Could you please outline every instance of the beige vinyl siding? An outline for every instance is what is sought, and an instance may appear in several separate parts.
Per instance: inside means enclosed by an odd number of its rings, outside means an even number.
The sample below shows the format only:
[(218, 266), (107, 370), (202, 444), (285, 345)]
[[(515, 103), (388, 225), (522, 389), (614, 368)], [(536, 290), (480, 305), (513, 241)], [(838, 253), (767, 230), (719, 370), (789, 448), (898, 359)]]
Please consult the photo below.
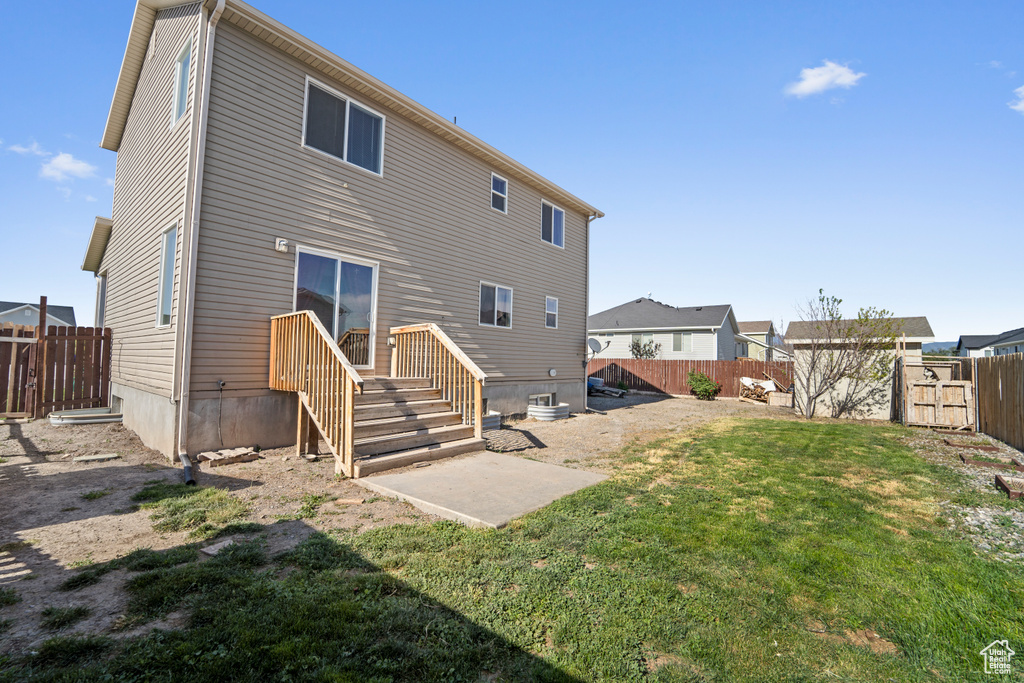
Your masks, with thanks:
[[(147, 52), (118, 152), (112, 213), (113, 229), (99, 272), (107, 271), (107, 292), (106, 325), (112, 328), (116, 342), (112, 355), (112, 381), (170, 397), (172, 390), (175, 334), (189, 143), (198, 57), (199, 4), (164, 9), (156, 15), (152, 55)], [(178, 227), (171, 327), (157, 328), (157, 311), (162, 232), (176, 223)], [(188, 104), (184, 115), (172, 129), (171, 123), (175, 61), (189, 37), (192, 41)]]
[[(215, 44), (201, 211), (191, 389), (197, 397), (215, 391), (218, 379), (226, 380), (228, 390), (254, 394), (267, 387), (270, 316), (292, 310), (297, 245), (379, 262), (375, 369), (364, 374), (388, 375), (391, 364), (386, 332), (394, 325), (437, 322), (489, 376), (488, 384), (550, 381), (548, 369), (557, 370), (557, 380), (583, 380), (586, 308), (587, 229), (584, 215), (565, 211), (565, 250), (541, 241), (541, 194), (510, 178), (507, 216), (490, 209), (491, 166), (392, 111), (385, 110), (232, 25), (220, 23)], [(301, 146), (305, 80), (308, 75), (386, 115), (382, 178)], [(480, 280), (513, 288), (512, 328), (486, 328), (477, 324)], [(545, 296), (559, 298), (559, 329), (545, 328)], [(292, 246), (287, 254), (274, 251), (275, 238), (286, 238)]]

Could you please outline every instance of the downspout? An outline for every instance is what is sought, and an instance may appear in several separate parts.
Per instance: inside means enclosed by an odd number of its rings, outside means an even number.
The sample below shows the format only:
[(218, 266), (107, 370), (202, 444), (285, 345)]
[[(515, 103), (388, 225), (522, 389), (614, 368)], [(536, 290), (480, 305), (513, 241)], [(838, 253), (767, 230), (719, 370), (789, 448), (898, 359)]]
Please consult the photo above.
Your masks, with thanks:
[(208, 116), (211, 75), (216, 26), (225, 8), (225, 0), (218, 0), (208, 20), (203, 66), (202, 91), (199, 106), (199, 128), (191, 211), (188, 251), (188, 272), (186, 286), (185, 309), (183, 319), (183, 339), (178, 408), (178, 456), (187, 468), (186, 479), (191, 476), (191, 464), (188, 458), (186, 444), (188, 423), (191, 352), (195, 299), (195, 282), (197, 267), (197, 251)]
[(588, 356), (589, 350), (588, 344), (589, 334), (588, 328), (589, 316), (589, 283), (590, 249), (591, 238), (590, 231), (590, 225), (592, 221), (604, 216), (599, 211), (586, 216), (586, 256), (585, 295), (584, 318), (584, 337), (583, 341), (584, 349), (584, 360), (583, 364), (584, 368), (583, 388), (584, 394), (584, 413), (589, 410), (588, 373), (589, 360)]

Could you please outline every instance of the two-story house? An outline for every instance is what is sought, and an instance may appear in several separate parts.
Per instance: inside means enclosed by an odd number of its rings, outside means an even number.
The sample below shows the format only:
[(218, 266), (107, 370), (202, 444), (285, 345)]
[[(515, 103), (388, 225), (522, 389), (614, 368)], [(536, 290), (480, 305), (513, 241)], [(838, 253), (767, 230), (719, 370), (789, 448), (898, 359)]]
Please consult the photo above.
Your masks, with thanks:
[[(602, 212), (341, 58), (239, 0), (208, 0), (192, 3), (138, 0), (101, 147), (117, 153), (112, 217), (97, 219), (83, 268), (96, 273), (106, 325), (113, 328), (112, 395), (126, 422), (148, 445), (170, 455), (238, 445), (280, 446), (296, 442), (296, 392), (326, 439), (332, 423), (356, 450), (379, 455), (391, 448), (377, 442), (397, 429), (403, 437), (393, 447), (437, 449), (457, 439), (466, 447), (480, 447), (462, 428), (475, 420), (473, 410), (524, 413), (530, 396), (543, 394), (584, 409), (589, 225)], [(399, 392), (382, 407), (351, 416), (385, 389)], [(315, 312), (284, 318), (271, 343), (272, 318), (295, 311)], [(307, 334), (324, 336), (324, 356)], [(305, 333), (285, 327), (300, 318)], [(430, 404), (441, 401), (448, 408), (430, 413)], [(402, 377), (390, 384), (373, 378)]]

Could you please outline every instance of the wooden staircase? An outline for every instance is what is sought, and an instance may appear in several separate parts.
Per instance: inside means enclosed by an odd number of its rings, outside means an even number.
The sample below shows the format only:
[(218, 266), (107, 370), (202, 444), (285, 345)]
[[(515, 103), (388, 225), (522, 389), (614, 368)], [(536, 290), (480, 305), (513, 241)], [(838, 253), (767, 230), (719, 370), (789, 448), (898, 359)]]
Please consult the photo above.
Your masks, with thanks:
[(381, 471), (483, 449), (482, 428), (484, 374), (439, 327), (431, 323), (391, 328), (392, 352), (391, 377), (362, 378), (313, 312), (300, 311), (271, 318), (270, 388), (298, 393), (297, 452), (316, 452), (321, 434), (335, 458), (336, 472), (356, 478)]
[(444, 400), (441, 388), (433, 388), (431, 378), (401, 378), (378, 377), (364, 379), (363, 392), (355, 397), (354, 418), (354, 478), (419, 462), (434, 460), (483, 449), (484, 440), (476, 436), (474, 426), (465, 424), (461, 414), (452, 410), (452, 401)]

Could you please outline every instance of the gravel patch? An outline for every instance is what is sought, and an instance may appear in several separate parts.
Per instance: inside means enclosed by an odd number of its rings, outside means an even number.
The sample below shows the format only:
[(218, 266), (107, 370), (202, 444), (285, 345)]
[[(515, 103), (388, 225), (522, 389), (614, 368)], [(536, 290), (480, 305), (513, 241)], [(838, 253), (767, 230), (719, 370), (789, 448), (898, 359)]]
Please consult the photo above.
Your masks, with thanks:
[[(951, 525), (980, 550), (1006, 562), (1018, 562), (1024, 559), (1024, 509), (993, 506), (965, 507), (943, 500), (939, 505), (943, 515)], [(959, 475), (964, 487), (1005, 496), (995, 485), (995, 476), (1000, 473), (1005, 477), (1018, 477), (1016, 472), (962, 463), (960, 456), (977, 457), (979, 451), (951, 446), (945, 443), (947, 436), (924, 430), (914, 430), (911, 436), (904, 439), (904, 443), (913, 448), (928, 461), (953, 470)], [(1021, 459), (1024, 454), (1008, 445), (983, 435), (957, 436), (957, 442), (993, 446), (999, 450), (985, 455), (1011, 459)]]

